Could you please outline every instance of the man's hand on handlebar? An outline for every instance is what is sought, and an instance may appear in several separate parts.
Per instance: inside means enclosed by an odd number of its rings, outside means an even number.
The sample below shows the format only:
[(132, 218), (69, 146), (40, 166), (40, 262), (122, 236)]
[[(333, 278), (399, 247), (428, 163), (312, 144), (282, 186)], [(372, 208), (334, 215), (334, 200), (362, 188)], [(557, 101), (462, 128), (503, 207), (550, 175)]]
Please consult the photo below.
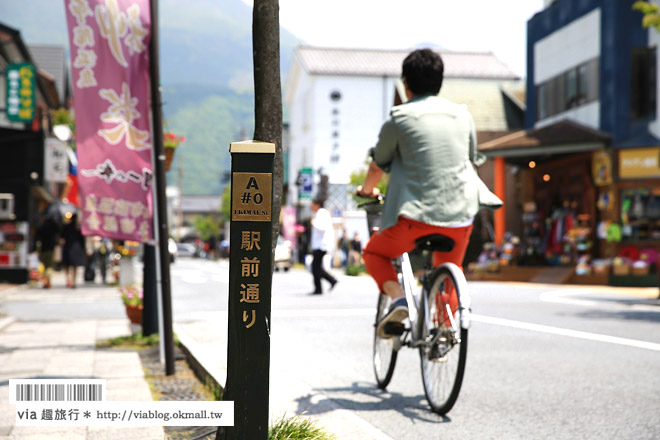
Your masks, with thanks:
[(380, 190), (376, 187), (372, 188), (371, 192), (365, 192), (363, 187), (364, 186), (360, 185), (356, 188), (355, 194), (360, 197), (369, 198), (378, 198), (381, 194)]

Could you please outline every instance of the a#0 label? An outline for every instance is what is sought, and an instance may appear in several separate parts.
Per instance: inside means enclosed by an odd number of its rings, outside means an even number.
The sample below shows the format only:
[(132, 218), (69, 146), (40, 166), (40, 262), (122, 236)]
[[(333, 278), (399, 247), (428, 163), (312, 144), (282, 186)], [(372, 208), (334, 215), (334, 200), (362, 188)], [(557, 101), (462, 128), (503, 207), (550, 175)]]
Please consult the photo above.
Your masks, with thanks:
[(122, 427), (157, 426), (234, 426), (234, 401), (124, 401), (82, 402), (42, 402), (16, 402), (16, 426), (99, 426)]

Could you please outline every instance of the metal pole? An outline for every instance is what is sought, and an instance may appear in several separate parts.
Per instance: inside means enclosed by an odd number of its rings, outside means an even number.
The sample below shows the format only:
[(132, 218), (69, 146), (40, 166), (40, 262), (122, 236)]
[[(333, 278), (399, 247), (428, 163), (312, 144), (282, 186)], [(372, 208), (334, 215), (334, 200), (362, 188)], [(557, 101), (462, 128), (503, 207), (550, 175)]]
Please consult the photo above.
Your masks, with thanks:
[(156, 156), (155, 167), (155, 178), (157, 201), (157, 210), (156, 223), (158, 227), (158, 242), (161, 273), (163, 320), (163, 332), (161, 336), (164, 340), (165, 356), (165, 375), (173, 375), (175, 371), (174, 351), (172, 321), (171, 288), (168, 246), (168, 228), (166, 191), (165, 160), (162, 131), (162, 104), (159, 81), (158, 18), (158, 0), (150, 0), (151, 29), (150, 52), (150, 77), (151, 83), (152, 105), (153, 134), (154, 152)]

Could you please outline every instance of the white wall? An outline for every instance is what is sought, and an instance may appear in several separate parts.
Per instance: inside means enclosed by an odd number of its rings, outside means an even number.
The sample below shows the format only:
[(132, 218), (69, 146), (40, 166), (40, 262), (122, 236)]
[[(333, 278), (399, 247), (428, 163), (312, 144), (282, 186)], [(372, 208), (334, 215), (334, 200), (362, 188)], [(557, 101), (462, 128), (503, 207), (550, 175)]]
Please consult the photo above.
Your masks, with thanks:
[(588, 104), (577, 107), (539, 121), (535, 124), (535, 128), (538, 128), (550, 125), (561, 120), (571, 119), (579, 123), (598, 130), (600, 129), (600, 101), (595, 101)]
[(600, 56), (601, 40), (601, 12), (599, 7), (539, 41), (534, 46), (534, 60), (535, 66), (534, 83), (539, 84), (569, 69), (589, 60)]
[[(289, 107), (290, 133), (289, 174), (292, 180), (296, 178), (299, 169), (305, 167), (313, 168), (315, 175), (318, 169), (323, 167), (329, 175), (330, 183), (348, 183), (350, 174), (354, 171), (363, 167), (369, 148), (375, 145), (381, 125), (392, 107), (394, 96), (394, 78), (355, 76), (329, 76), (309, 75), (294, 61), (295, 78), (289, 82), (286, 97)], [(339, 156), (339, 162), (333, 164), (330, 159), (335, 141), (340, 145), (335, 151)], [(291, 184), (290, 193), (290, 201), (297, 201), (297, 188)], [(330, 96), (333, 91), (338, 91), (341, 95), (340, 101), (331, 101)], [(338, 114), (333, 116), (333, 109), (338, 109)], [(334, 130), (338, 132), (339, 137), (333, 137)]]
[[(316, 78), (313, 95), (314, 107), (313, 129), (314, 133), (314, 157), (313, 164), (315, 169), (322, 167), (327, 170), (331, 183), (348, 183), (351, 172), (364, 167), (368, 150), (375, 145), (381, 125), (392, 107), (394, 90), (394, 80), (375, 77), (351, 77), (325, 76)], [(335, 102), (330, 99), (330, 94), (334, 91), (341, 93), (341, 100)], [(330, 159), (333, 151), (339, 155), (339, 161), (333, 164)], [(336, 138), (332, 136), (335, 131), (340, 135)], [(338, 148), (333, 150), (334, 143), (338, 143)], [(334, 109), (338, 110), (338, 115), (333, 115)]]

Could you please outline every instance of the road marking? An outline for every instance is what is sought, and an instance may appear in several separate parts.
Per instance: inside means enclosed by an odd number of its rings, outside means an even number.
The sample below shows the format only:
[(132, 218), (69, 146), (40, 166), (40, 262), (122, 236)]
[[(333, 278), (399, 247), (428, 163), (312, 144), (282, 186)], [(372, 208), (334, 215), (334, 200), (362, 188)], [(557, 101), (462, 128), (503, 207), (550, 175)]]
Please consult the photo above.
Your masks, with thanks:
[[(539, 295), (539, 299), (545, 302), (575, 305), (592, 307), (597, 306), (624, 307), (636, 310), (656, 312), (660, 313), (660, 307), (652, 305), (638, 304), (628, 304), (617, 302), (617, 300), (626, 301), (631, 295), (624, 295), (609, 292), (595, 291), (587, 291), (580, 289), (564, 289), (560, 290), (555, 290), (544, 292)], [(578, 296), (580, 297), (589, 296), (597, 296), (601, 299), (584, 299), (570, 298)], [(632, 295), (636, 298), (651, 299), (651, 297), (644, 295)], [(604, 296), (609, 296), (612, 298), (604, 298)]]
[(650, 350), (655, 351), (660, 351), (660, 344), (599, 334), (543, 325), (492, 317), (481, 315), (473, 314), (472, 319), (478, 322), (539, 332), (564, 336), (595, 341), (621, 345)]

